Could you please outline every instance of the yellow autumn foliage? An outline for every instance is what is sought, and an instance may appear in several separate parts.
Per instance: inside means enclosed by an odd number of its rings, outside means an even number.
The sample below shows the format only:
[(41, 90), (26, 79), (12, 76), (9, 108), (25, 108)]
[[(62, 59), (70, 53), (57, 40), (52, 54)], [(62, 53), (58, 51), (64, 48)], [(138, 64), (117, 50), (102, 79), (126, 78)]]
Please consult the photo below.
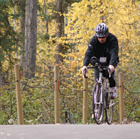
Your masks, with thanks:
[[(68, 21), (68, 26), (66, 27), (66, 31), (68, 38), (72, 38), (78, 40), (80, 43), (77, 44), (78, 48), (82, 55), (84, 55), (88, 43), (90, 38), (94, 35), (94, 31), (93, 30), (100, 22), (104, 22), (108, 25), (109, 29), (109, 31), (116, 35), (119, 41), (120, 49), (121, 50), (119, 54), (122, 61), (120, 62), (125, 63), (122, 65), (126, 65), (128, 64), (128, 60), (124, 60), (129, 58), (125, 57), (125, 55), (126, 55), (133, 58), (133, 54), (129, 54), (131, 53), (133, 49), (138, 51), (137, 43), (139, 43), (139, 36), (137, 31), (138, 29), (140, 18), (139, 16), (138, 3), (137, 1), (133, 2), (129, 0), (127, 2), (123, 0), (118, 1), (110, 0), (102, 1), (104, 0), (88, 1), (83, 0), (79, 3), (77, 3), (73, 4), (71, 9), (67, 15)], [(139, 58), (139, 55), (135, 56)], [(81, 62), (82, 60), (84, 58), (81, 58)]]
[[(83, 81), (81, 72), (81, 68), (83, 64), (84, 55), (86, 50), (88, 46), (89, 41), (94, 34), (94, 30), (97, 25), (102, 22), (106, 23), (109, 28), (109, 32), (113, 33), (118, 39), (119, 43), (119, 52), (120, 62), (118, 66), (118, 71), (122, 70), (125, 75), (125, 80), (128, 81), (128, 79), (133, 79), (133, 84), (135, 83), (134, 87), (137, 86), (137, 90), (139, 90), (138, 83), (138, 78), (140, 78), (139, 72), (140, 66), (140, 15), (140, 6), (139, 8), (140, 3), (138, 1), (124, 0), (82, 0), (78, 3), (73, 3), (68, 9), (68, 13), (63, 13), (65, 24), (65, 35), (60, 38), (55, 38), (56, 43), (49, 43), (52, 39), (51, 37), (48, 43), (45, 42), (43, 46), (49, 56), (42, 55), (41, 57), (45, 59), (50, 62), (54, 65), (55, 48), (58, 43), (62, 44), (68, 50), (63, 54), (59, 54), (64, 57), (62, 65), (60, 63), (61, 79), (61, 92), (65, 94), (64, 98), (75, 96), (79, 99), (81, 98), (81, 92), (76, 92), (74, 89), (82, 90), (83, 86)], [(53, 36), (56, 32), (56, 23), (54, 19), (52, 22), (49, 22), (49, 34)], [(94, 78), (94, 72), (89, 70), (88, 73), (89, 81), (88, 79), (89, 90), (91, 90), (93, 86)], [(130, 82), (126, 82), (126, 85), (131, 88), (133, 87)], [(48, 50), (48, 46), (52, 46), (49, 52)], [(69, 98), (65, 100), (68, 102), (71, 99)], [(53, 12), (52, 10), (48, 12)], [(39, 46), (42, 44), (40, 42)], [(44, 26), (45, 29), (45, 23)], [(38, 61), (39, 63), (39, 58)]]

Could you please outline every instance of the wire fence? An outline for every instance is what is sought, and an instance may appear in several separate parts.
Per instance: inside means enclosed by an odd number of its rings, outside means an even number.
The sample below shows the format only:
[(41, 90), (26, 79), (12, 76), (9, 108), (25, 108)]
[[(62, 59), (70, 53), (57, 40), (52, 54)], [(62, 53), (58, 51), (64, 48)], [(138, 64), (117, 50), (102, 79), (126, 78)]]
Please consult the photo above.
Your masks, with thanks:
[[(124, 121), (121, 123), (129, 123), (135, 121), (140, 121), (140, 116), (139, 118), (140, 112), (140, 108), (139, 110), (140, 102), (140, 97), (139, 93), (140, 93), (139, 91), (132, 91), (127, 88), (123, 85), (121, 87), (117, 86), (118, 88), (122, 87), (123, 88), (124, 100)], [(115, 101), (114, 109), (115, 119), (116, 121), (119, 120), (119, 95), (118, 97)], [(91, 102), (92, 96), (92, 90), (91, 90), (93, 87), (89, 87), (88, 92), (89, 100), (90, 100), (88, 104), (89, 106), (89, 112), (88, 112), (91, 116), (92, 111), (91, 104), (92, 100)], [(73, 92), (77, 92), (77, 90), (80, 94), (81, 93), (86, 90), (84, 89), (79, 89), (69, 88), (68, 85), (64, 84), (61, 85), (66, 89), (72, 90), (70, 91)], [(70, 115), (70, 112), (71, 108), (66, 109), (68, 110), (68, 111)], [(71, 119), (69, 118), (67, 119), (70, 120), (71, 123)], [(69, 115), (68, 115), (69, 117), (71, 116)], [(89, 118), (91, 117), (90, 115)], [(93, 84), (91, 85), (93, 86)], [(73, 116), (72, 117), (73, 119)]]
[[(127, 88), (124, 86), (124, 98), (125, 110), (124, 114), (125, 112), (126, 121), (125, 119), (126, 123), (129, 123), (133, 121), (137, 122), (135, 121), (140, 121), (140, 107), (139, 109), (140, 103), (140, 94), (139, 94), (140, 92), (138, 91), (132, 91)], [(135, 119), (134, 117), (135, 115)]]
[(133, 92), (135, 91), (131, 91), (125, 87), (123, 88), (130, 93), (135, 94), (139, 94), (140, 92), (139, 91)]
[[(36, 76), (35, 78), (31, 79), (26, 79), (22, 76), (21, 75), (20, 85), (20, 89), (22, 96), (22, 101), (23, 111), (24, 121), (26, 124), (37, 123), (38, 123), (39, 120), (41, 123), (45, 123), (49, 122), (54, 123), (54, 121), (51, 121), (50, 120), (49, 117), (45, 117), (47, 113), (49, 114), (48, 116), (51, 114), (53, 117), (54, 109), (53, 103), (54, 95), (54, 85), (55, 81), (53, 80), (53, 76), (51, 79), (46, 76), (42, 77)], [(0, 85), (0, 112), (1, 116), (0, 120), (0, 124), (17, 124), (18, 118), (17, 106), (16, 89), (16, 83), (20, 81), (16, 80), (15, 79), (15, 73), (16, 72), (12, 71), (6, 80), (1, 80)], [(37, 117), (41, 115), (39, 114), (43, 114), (42, 117)], [(46, 112), (43, 111), (46, 110), (47, 107), (48, 108)], [(1, 79), (5, 79), (1, 77), (0, 77)], [(49, 70), (48, 73), (51, 73)], [(49, 98), (50, 98), (50, 100), (46, 99)], [(51, 111), (48, 109), (51, 108)], [(39, 107), (40, 108), (42, 109), (39, 110)], [(49, 113), (48, 112), (52, 112), (53, 113)], [(52, 74), (50, 75), (53, 75), (53, 71)], [(38, 75), (40, 74), (35, 73)], [(37, 111), (38, 110), (38, 113), (36, 113)], [(51, 104), (50, 102), (51, 100)]]
[(46, 88), (51, 85), (52, 85), (57, 81), (53, 81), (49, 84), (44, 85), (40, 86), (35, 85), (35, 86), (28, 85), (27, 83), (23, 81), (24, 82), (21, 82), (24, 87), (35, 88)]
[[(49, 81), (47, 76), (43, 81), (37, 77), (37, 82), (36, 80), (30, 81), (21, 79), (21, 87), (22, 91), (23, 103), (24, 121), (27, 123), (50, 123), (54, 123), (55, 118), (54, 117), (54, 109), (55, 111), (54, 102), (54, 85), (57, 81), (52, 78)], [(83, 87), (83, 83), (79, 86), (74, 85), (68, 86), (72, 83), (69, 80), (67, 83), (63, 83), (63, 79), (59, 79), (59, 83), (60, 103), (60, 116), (61, 122), (70, 123), (80, 123), (80, 121), (82, 117), (82, 109), (83, 103), (82, 101), (83, 97), (83, 93), (85, 90)], [(0, 105), (0, 110), (1, 114), (7, 113), (7, 116), (1, 120), (0, 124), (7, 124), (7, 120), (13, 119), (15, 121), (14, 122), (18, 119), (16, 111), (16, 97), (14, 93), (15, 93), (15, 83), (18, 82), (11, 77), (12, 82), (0, 83), (1, 94)], [(134, 121), (138, 121), (140, 120), (139, 116), (140, 108), (139, 110), (140, 102), (140, 98), (139, 94), (140, 92), (132, 91), (127, 88), (124, 85), (124, 95), (125, 113), (125, 117), (129, 120), (126, 122)], [(91, 102), (92, 96), (92, 92), (93, 84), (89, 82), (88, 87), (89, 85), (88, 92), (88, 123), (93, 123), (93, 119), (91, 118), (92, 108)], [(119, 110), (118, 112), (119, 97), (115, 102), (115, 106), (116, 120), (119, 119), (118, 115)], [(39, 112), (37, 114), (36, 112), (39, 108)], [(9, 116), (7, 112), (11, 112)], [(29, 122), (29, 117), (31, 121), (32, 122)], [(9, 95), (6, 97), (5, 99), (5, 95)], [(136, 119), (134, 119), (134, 116), (136, 116)], [(51, 74), (54, 75), (54, 73)]]

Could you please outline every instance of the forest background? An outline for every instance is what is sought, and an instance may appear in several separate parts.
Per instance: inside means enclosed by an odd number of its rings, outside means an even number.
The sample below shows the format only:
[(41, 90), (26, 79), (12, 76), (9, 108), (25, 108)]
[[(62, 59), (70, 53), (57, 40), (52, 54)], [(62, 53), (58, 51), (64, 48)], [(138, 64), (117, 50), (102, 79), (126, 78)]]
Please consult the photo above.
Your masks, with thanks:
[[(97, 25), (102, 22), (107, 24), (110, 32), (114, 34), (118, 39), (119, 43), (119, 52), (120, 62), (118, 66), (116, 78), (118, 82), (118, 73), (123, 72), (124, 91), (125, 117), (128, 123), (134, 121), (140, 122), (140, 72), (139, 74), (140, 66), (140, 0), (56, 0), (0, 0), (0, 124), (17, 124), (17, 114), (16, 101), (15, 80), (14, 65), (19, 63), (21, 72), (21, 85), (23, 109), (24, 124), (46, 124), (55, 122), (54, 117), (54, 67), (56, 63), (59, 67), (60, 95), (60, 122), (63, 123), (67, 122), (72, 123), (82, 123), (83, 78), (81, 74), (81, 69), (85, 52), (87, 48), (89, 41), (94, 34), (94, 30)], [(88, 85), (89, 89), (88, 96), (88, 123), (94, 123), (91, 117), (92, 113), (91, 93), (94, 82), (94, 71), (88, 71)], [(113, 121), (119, 123), (119, 98), (115, 99), (114, 116)]]

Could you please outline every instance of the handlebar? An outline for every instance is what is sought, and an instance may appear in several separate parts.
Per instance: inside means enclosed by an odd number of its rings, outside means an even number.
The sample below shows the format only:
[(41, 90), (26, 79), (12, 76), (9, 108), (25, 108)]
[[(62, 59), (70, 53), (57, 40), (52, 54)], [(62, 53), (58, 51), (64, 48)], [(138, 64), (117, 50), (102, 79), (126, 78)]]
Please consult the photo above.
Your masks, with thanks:
[[(108, 71), (109, 75), (109, 77), (111, 77), (110, 68), (107, 66), (100, 66), (101, 71), (106, 70)], [(87, 69), (91, 69), (98, 68), (98, 66), (94, 66), (90, 67), (87, 67)], [(88, 76), (86, 76), (86, 68), (84, 71), (84, 78), (88, 78)]]

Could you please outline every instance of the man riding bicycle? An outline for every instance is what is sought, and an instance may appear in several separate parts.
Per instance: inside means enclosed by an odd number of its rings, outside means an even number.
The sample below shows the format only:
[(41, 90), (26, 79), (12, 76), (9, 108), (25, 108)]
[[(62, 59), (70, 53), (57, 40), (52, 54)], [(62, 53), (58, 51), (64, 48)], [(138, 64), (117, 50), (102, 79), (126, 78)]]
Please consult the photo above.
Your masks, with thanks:
[[(108, 28), (106, 24), (102, 23), (101, 23), (96, 27), (95, 32), (95, 34), (91, 39), (90, 41), (87, 49), (85, 55), (83, 62), (82, 72), (83, 76), (86, 70), (87, 73), (87, 66), (89, 65), (90, 61), (90, 60), (93, 56), (97, 57), (100, 61), (105, 60), (106, 60), (106, 64), (105, 62), (104, 65), (109, 67), (111, 75), (111, 77), (110, 78), (108, 72), (103, 72), (103, 75), (106, 77), (108, 77), (111, 89), (113, 94), (112, 93), (112, 97), (114, 100), (117, 96), (116, 84), (115, 79), (115, 68), (116, 68), (118, 63), (119, 63), (118, 51), (119, 49), (118, 45), (118, 41), (116, 37), (108, 31)], [(94, 70), (95, 76), (95, 80), (98, 79), (99, 75), (99, 73), (98, 69), (95, 68)]]

